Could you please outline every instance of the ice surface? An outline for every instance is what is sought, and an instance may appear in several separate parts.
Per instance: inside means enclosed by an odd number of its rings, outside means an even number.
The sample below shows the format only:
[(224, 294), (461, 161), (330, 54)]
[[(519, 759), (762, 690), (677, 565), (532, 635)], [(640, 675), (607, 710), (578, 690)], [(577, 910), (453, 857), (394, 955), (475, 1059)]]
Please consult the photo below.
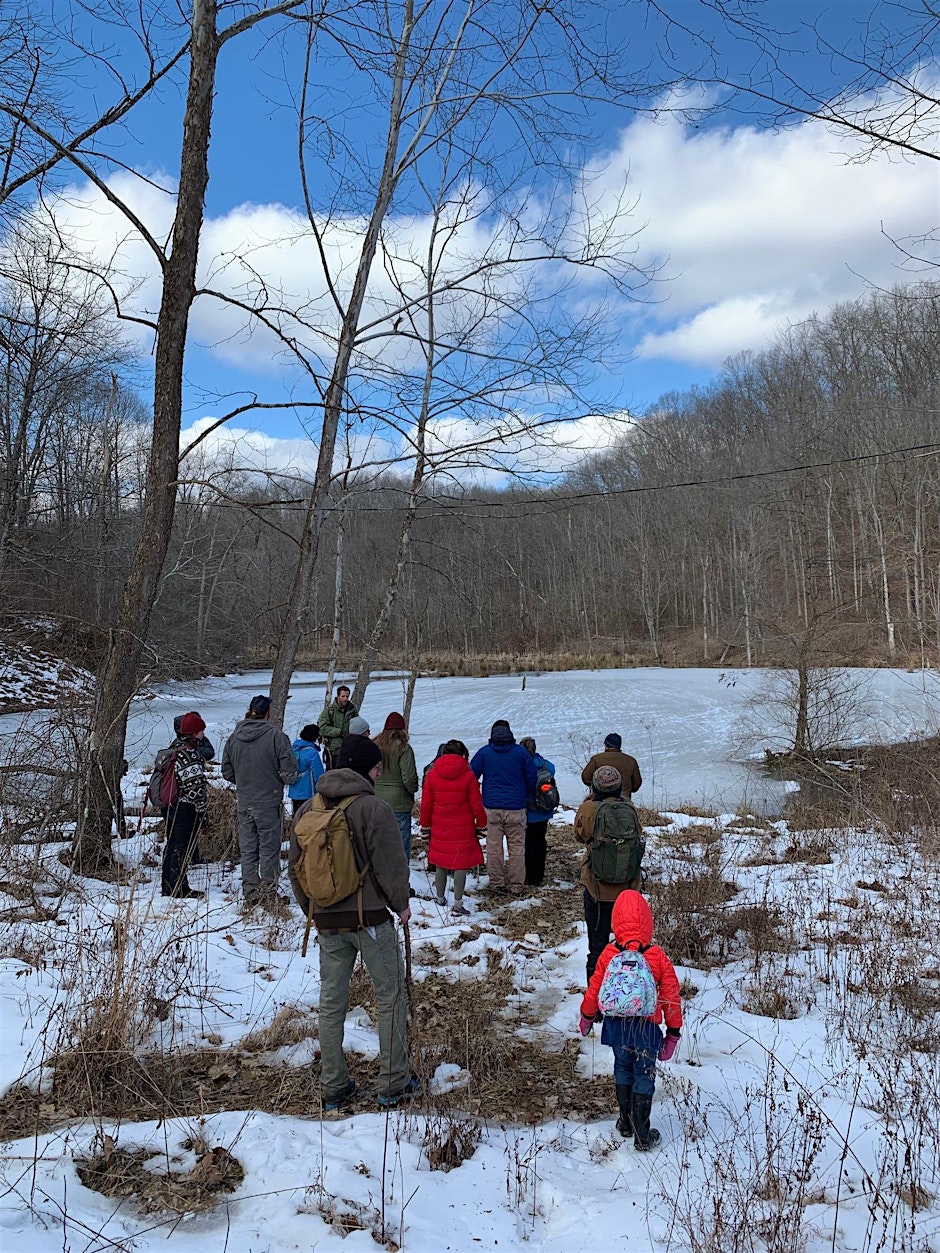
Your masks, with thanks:
[[(524, 691), (521, 676), (458, 677), (418, 680), (411, 719), (411, 737), (419, 768), (432, 759), (440, 742), (455, 736), (473, 751), (486, 741), (493, 720), (507, 717), (517, 738), (532, 735), (541, 752), (555, 763), (562, 802), (575, 806), (584, 795), (579, 772), (590, 755), (602, 749), (604, 736), (615, 729), (623, 736), (624, 748), (638, 758), (645, 781), (637, 800), (648, 807), (675, 807), (687, 802), (732, 812), (742, 805), (777, 813), (787, 791), (786, 782), (770, 780), (745, 764), (755, 745), (743, 735), (749, 701), (769, 674), (768, 670), (642, 669), (559, 672), (526, 676)], [(194, 708), (201, 713), (220, 756), (225, 739), (245, 712), (252, 694), (269, 691), (270, 670), (186, 683), (170, 683), (154, 689), (152, 698), (133, 703), (126, 748), (131, 764), (149, 771), (155, 750), (170, 740), (173, 715)], [(868, 713), (853, 726), (853, 739), (901, 739), (936, 727), (940, 702), (940, 676), (934, 673), (879, 669), (852, 671), (868, 695)], [(292, 685), (286, 727), (291, 737), (322, 710), (325, 675), (299, 671)], [(403, 682), (380, 679), (369, 687), (363, 711), (376, 735), (389, 712), (403, 708)], [(773, 740), (773, 719), (765, 712), (759, 719), (767, 740)]]

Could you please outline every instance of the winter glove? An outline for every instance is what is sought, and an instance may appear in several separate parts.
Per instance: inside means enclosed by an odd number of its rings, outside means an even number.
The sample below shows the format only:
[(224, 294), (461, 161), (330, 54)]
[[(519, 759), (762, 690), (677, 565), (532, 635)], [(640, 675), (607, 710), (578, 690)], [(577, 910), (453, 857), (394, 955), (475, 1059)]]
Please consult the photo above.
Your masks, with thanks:
[(579, 1029), (582, 1036), (587, 1036), (592, 1030), (594, 1023), (594, 1019), (585, 1016), (581, 1013), (580, 1020)]
[(677, 1048), (680, 1038), (680, 1034), (668, 1031), (659, 1054), (659, 1060), (666, 1062), (671, 1060)]

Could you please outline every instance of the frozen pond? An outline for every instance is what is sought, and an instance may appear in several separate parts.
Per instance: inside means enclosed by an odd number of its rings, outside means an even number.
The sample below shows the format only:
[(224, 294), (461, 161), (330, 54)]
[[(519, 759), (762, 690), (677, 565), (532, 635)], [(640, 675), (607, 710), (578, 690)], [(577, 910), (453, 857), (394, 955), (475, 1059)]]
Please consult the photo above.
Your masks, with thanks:
[[(638, 758), (645, 781), (637, 800), (646, 806), (669, 808), (686, 801), (731, 812), (743, 804), (772, 813), (779, 810), (787, 787), (746, 766), (746, 757), (774, 738), (772, 713), (748, 705), (771, 671), (644, 668), (527, 675), (523, 691), (521, 676), (463, 677), (418, 680), (412, 714), (411, 735), (419, 767), (432, 758), (441, 740), (460, 737), (472, 752), (486, 741), (493, 720), (507, 718), (517, 739), (531, 734), (544, 754), (555, 763), (562, 802), (575, 806), (584, 794), (579, 771), (591, 753), (602, 749), (605, 733), (619, 730), (626, 749)], [(219, 756), (225, 739), (245, 712), (252, 694), (269, 691), (270, 670), (186, 683), (171, 683), (155, 689), (154, 698), (133, 703), (126, 751), (131, 764), (149, 770), (155, 750), (172, 738), (172, 716), (195, 707), (203, 716)], [(864, 699), (850, 731), (854, 740), (904, 738), (937, 730), (940, 713), (940, 677), (935, 673), (878, 669), (851, 671), (852, 685)], [(292, 686), (286, 728), (291, 737), (323, 709), (324, 675), (298, 671)], [(403, 682), (385, 678), (370, 685), (363, 712), (376, 735), (389, 712), (403, 707)], [(758, 740), (747, 734), (756, 727)]]

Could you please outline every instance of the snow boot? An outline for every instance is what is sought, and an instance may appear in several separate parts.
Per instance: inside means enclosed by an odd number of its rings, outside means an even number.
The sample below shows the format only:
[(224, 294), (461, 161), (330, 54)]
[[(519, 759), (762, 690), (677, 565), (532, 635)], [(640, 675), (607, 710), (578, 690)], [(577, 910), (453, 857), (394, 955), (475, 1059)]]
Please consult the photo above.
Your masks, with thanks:
[(634, 1092), (632, 1097), (631, 1110), (634, 1135), (634, 1148), (639, 1151), (649, 1151), (661, 1141), (660, 1132), (650, 1126), (650, 1118), (652, 1102), (652, 1094), (638, 1094)]
[(632, 1086), (616, 1084), (616, 1092), (619, 1109), (619, 1116), (616, 1123), (616, 1129), (623, 1137), (628, 1138), (634, 1134), (634, 1130), (631, 1107), (633, 1092)]

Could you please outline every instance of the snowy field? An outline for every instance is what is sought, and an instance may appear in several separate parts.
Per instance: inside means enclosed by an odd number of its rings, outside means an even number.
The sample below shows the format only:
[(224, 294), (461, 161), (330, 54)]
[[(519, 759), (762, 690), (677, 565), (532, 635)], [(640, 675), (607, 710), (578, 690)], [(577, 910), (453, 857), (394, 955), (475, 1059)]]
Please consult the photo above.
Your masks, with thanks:
[[(639, 1253), (940, 1253), (940, 863), (920, 832), (883, 837), (872, 831), (790, 831), (785, 824), (735, 816), (750, 786), (732, 747), (756, 674), (643, 670), (529, 677), (420, 683), (412, 723), (419, 764), (452, 733), (476, 747), (501, 715), (557, 762), (565, 802), (581, 798), (575, 770), (608, 730), (619, 729), (647, 775), (640, 802), (660, 809), (663, 824), (648, 833), (647, 865), (658, 936), (677, 961), (686, 1022), (676, 1060), (659, 1066), (652, 1121), (664, 1138), (656, 1153), (639, 1154), (615, 1132), (611, 1050), (576, 1034), (587, 941), (578, 918), (577, 859), (559, 814), (548, 881), (537, 897), (495, 908), (471, 877), (468, 919), (456, 923), (436, 905), (420, 856), (413, 858), (414, 915), (411, 932), (416, 989), (446, 987), (494, 1005), (485, 1018), (489, 1046), (531, 1050), (531, 1069), (518, 1073), (503, 1110), (475, 1070), (479, 1042), (441, 1029), (455, 1002), (425, 1003), (413, 1038), (453, 1040), (433, 1061), (429, 1095), (413, 1110), (380, 1114), (366, 1097), (350, 1114), (322, 1115), (317, 1101), (261, 1099), (273, 1073), (288, 1092), (317, 1074), (317, 950), (300, 958), (301, 920), (241, 912), (237, 874), (217, 863), (190, 872), (204, 900), (172, 903), (160, 897), (158, 824), (148, 818), (117, 848), (128, 875), (119, 885), (70, 877), (51, 845), (13, 849), (0, 884), (0, 1093), (20, 1093), (2, 1105), (7, 1142), (0, 1146), (0, 1248), (17, 1253), (270, 1253), (404, 1249), (417, 1253), (594, 1248)], [(102, 1006), (120, 1007), (122, 1031), (146, 1069), (127, 1076), (127, 1086), (146, 1089), (152, 1061), (181, 1072), (195, 1053), (211, 1055), (201, 1088), (152, 1117), (134, 1111), (91, 1118), (53, 1085), (53, 1057), (95, 1061)], [(153, 1177), (203, 1168), (207, 1149), (226, 1149), (245, 1173), (205, 1211), (143, 1205), (130, 1189), (94, 1190), (78, 1177), (82, 1160), (136, 1153)], [(269, 675), (244, 675), (192, 685), (169, 685), (133, 707), (130, 754), (142, 768), (168, 737), (173, 713), (199, 707), (218, 747)], [(878, 670), (872, 674), (874, 721), (858, 727), (858, 738), (912, 734), (930, 724), (932, 678)], [(345, 1042), (365, 1091), (378, 1041), (367, 996), (349, 1010)], [(317, 713), (322, 690), (318, 676), (301, 675), (289, 706), (291, 732)], [(478, 1140), (455, 1170), (433, 1169), (442, 1136), (469, 1128)], [(402, 699), (397, 682), (373, 685), (364, 710), (375, 731)], [(714, 821), (690, 818), (671, 798), (733, 800)]]
[[(475, 1117), (479, 1141), (471, 1156), (450, 1173), (430, 1168), (428, 1138), (459, 1118), (452, 1103), (435, 1116), (435, 1094), (470, 1084), (461, 1048), (435, 1068), (431, 1096), (416, 1112), (376, 1113), (368, 1104), (348, 1116), (253, 1112), (250, 1105), (206, 1114), (87, 1122), (77, 1113), (54, 1130), (2, 1146), (1, 1246), (17, 1253), (277, 1253), (402, 1247), (415, 1253), (530, 1248), (565, 1253), (589, 1243), (630, 1253), (927, 1253), (939, 1249), (937, 956), (922, 939), (940, 929), (936, 862), (924, 869), (913, 847), (891, 849), (858, 832), (827, 835), (832, 861), (821, 861), (818, 836), (800, 837), (782, 825), (747, 828), (729, 814), (704, 828), (678, 813), (651, 835), (647, 859), (653, 877), (663, 881), (720, 851), (720, 873), (738, 889), (732, 903), (742, 927), (753, 930), (757, 948), (731, 933), (720, 959), (678, 966), (687, 1024), (675, 1063), (660, 1064), (653, 1122), (663, 1133), (662, 1147), (648, 1156), (615, 1133), (611, 1052), (576, 1030), (586, 951), (582, 925), (568, 939), (547, 943), (534, 931), (508, 938), (508, 917), (533, 901), (506, 906), (497, 918), (472, 880), (470, 919), (457, 926), (431, 902), (427, 875), (414, 865), (415, 982), (433, 977), (482, 987), (495, 970), (510, 970), (512, 989), (488, 1028), (500, 1037), (521, 1036), (547, 1055), (568, 1054), (578, 1085), (598, 1077), (609, 1102), (590, 1120), (559, 1117), (552, 1081), (532, 1080), (545, 1117), (531, 1126), (505, 1117)], [(194, 1048), (216, 1050), (223, 1078), (233, 1065), (281, 1067), (286, 1081), (315, 1058), (317, 962), (301, 959), (299, 919), (276, 923), (238, 913), (237, 880), (217, 865), (192, 873), (209, 892), (204, 902), (166, 903), (152, 866), (152, 830), (122, 845), (122, 856), (138, 872), (130, 886), (76, 883), (60, 900), (56, 919), (15, 928), (0, 973), (4, 1087), (23, 1077), (48, 1091), (50, 1055), (71, 1040), (92, 987), (110, 996), (116, 934), (127, 935), (121, 988), (140, 1005), (159, 993), (170, 1005), (162, 1018), (146, 1020), (139, 1049), (172, 1058)], [(132, 1196), (103, 1195), (79, 1181), (76, 1162), (109, 1148), (151, 1151), (150, 1171), (191, 1169), (194, 1144), (229, 1150), (245, 1172), (241, 1184), (206, 1213), (143, 1212)], [(900, 999), (868, 984), (873, 972), (915, 986), (928, 1001), (927, 1018), (904, 1016)], [(357, 1007), (348, 1016), (346, 1046), (365, 1060), (376, 1054), (377, 1040), (367, 1008)], [(257, 1033), (289, 1010), (303, 1037), (259, 1055)], [(751, 906), (778, 919), (765, 936), (745, 912)], [(815, 840), (809, 861), (787, 860), (790, 845)], [(571, 893), (564, 878), (542, 892)], [(49, 850), (49, 880), (61, 871)]]
[[(643, 669), (528, 674), (523, 691), (521, 676), (425, 679), (417, 683), (410, 730), (419, 767), (432, 759), (440, 742), (455, 735), (473, 751), (487, 740), (494, 719), (508, 718), (517, 739), (532, 734), (541, 752), (556, 764), (562, 801), (575, 806), (585, 794), (579, 772), (610, 730), (621, 732), (625, 750), (638, 757), (645, 782), (638, 799), (649, 808), (690, 804), (732, 811), (745, 804), (772, 814), (778, 812), (786, 788), (743, 764), (756, 747), (747, 729), (754, 729), (761, 744), (780, 740), (770, 712), (749, 712), (749, 701), (767, 678), (767, 670)], [(203, 715), (218, 753), (254, 693), (269, 691), (270, 671), (154, 688), (154, 698), (133, 703), (126, 749), (132, 764), (149, 770), (155, 751), (172, 737), (172, 716), (193, 707)], [(864, 705), (849, 732), (855, 740), (893, 741), (915, 736), (940, 725), (940, 677), (935, 673), (877, 669), (852, 671)], [(322, 708), (324, 675), (307, 672), (295, 675), (285, 728), (292, 738), (306, 722), (315, 721)], [(402, 683), (384, 679), (369, 686), (363, 711), (375, 736), (390, 711), (403, 707)], [(13, 720), (0, 720), (0, 730)]]

